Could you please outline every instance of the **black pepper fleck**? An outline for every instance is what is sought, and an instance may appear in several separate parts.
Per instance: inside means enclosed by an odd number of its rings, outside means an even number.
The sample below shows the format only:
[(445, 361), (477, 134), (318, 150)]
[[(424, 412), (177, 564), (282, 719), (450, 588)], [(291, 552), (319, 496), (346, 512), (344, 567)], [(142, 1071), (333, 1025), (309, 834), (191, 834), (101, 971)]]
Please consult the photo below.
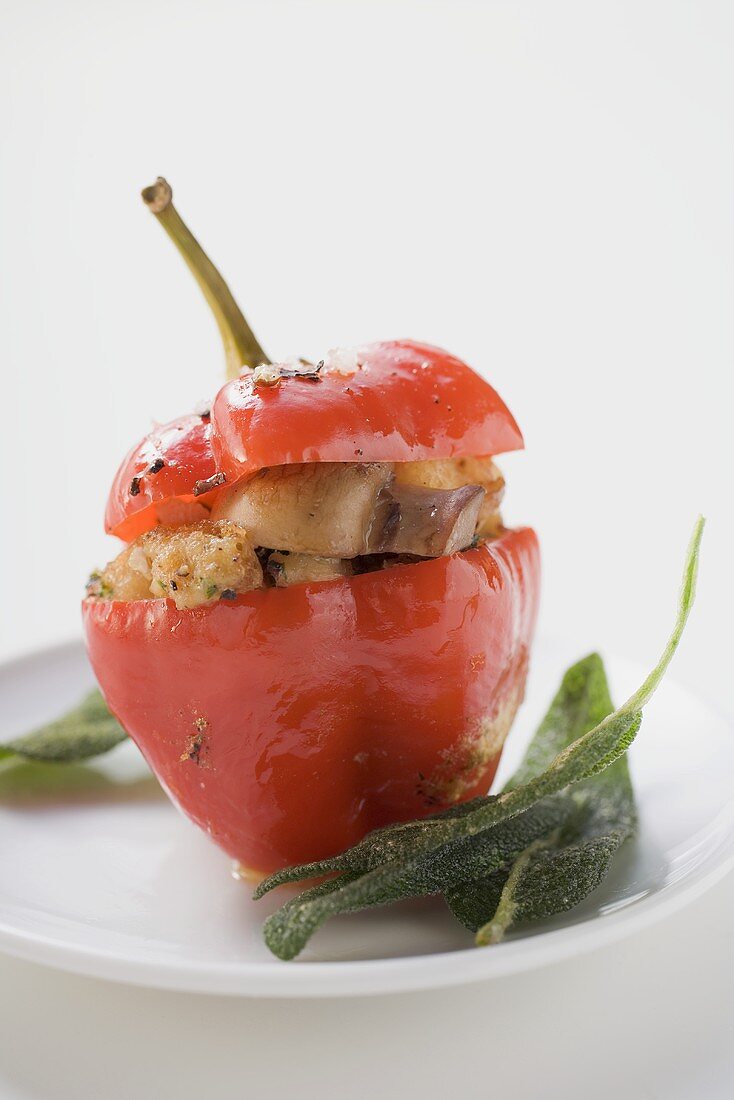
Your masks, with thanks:
[(165, 463), (163, 459), (159, 457), (154, 460), (154, 461), (150, 466), (148, 472), (153, 475), (158, 473), (164, 467)]
[(131, 496), (137, 496), (140, 492), (140, 477), (136, 476), (137, 477), (133, 477), (130, 485), (129, 492)]

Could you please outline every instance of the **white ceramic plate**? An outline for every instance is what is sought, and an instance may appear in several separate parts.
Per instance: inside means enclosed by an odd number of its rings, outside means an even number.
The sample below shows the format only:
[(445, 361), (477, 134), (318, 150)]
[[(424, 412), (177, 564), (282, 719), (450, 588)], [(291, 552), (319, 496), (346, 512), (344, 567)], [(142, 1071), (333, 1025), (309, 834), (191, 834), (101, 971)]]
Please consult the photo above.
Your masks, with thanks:
[[(427, 899), (336, 919), (324, 927), (296, 962), (282, 963), (271, 956), (261, 939), (262, 920), (279, 902), (278, 893), (252, 903), (248, 885), (232, 878), (228, 860), (170, 806), (131, 743), (88, 766), (0, 765), (0, 948), (27, 959), (99, 977), (173, 989), (252, 996), (347, 996), (455, 985), (537, 967), (617, 939), (679, 907), (714, 883), (734, 861), (734, 739), (729, 722), (668, 680), (650, 705), (630, 758), (641, 820), (638, 839), (623, 846), (603, 887), (574, 911), (494, 947), (475, 949), (439, 899)], [(81, 644), (69, 644), (0, 666), (0, 726), (5, 736), (21, 733), (62, 712), (93, 682)], [(582, 655), (563, 644), (546, 642), (536, 647), (528, 697), (508, 745), (499, 781), (512, 770), (568, 664)], [(616, 658), (607, 662), (614, 698), (621, 701), (640, 681), (644, 670)]]

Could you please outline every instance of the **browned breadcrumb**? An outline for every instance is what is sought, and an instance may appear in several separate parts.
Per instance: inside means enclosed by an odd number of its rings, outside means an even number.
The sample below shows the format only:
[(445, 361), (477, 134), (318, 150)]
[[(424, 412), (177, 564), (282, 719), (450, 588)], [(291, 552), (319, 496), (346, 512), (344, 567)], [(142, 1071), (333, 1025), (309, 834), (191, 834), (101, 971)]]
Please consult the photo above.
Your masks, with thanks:
[(205, 521), (171, 530), (156, 528), (142, 535), (109, 564), (99, 576), (98, 591), (90, 591), (91, 596), (124, 601), (166, 597), (171, 598), (179, 609), (187, 609), (218, 600), (224, 592), (237, 595), (263, 586), (262, 567), (247, 532), (236, 524), (226, 521)]

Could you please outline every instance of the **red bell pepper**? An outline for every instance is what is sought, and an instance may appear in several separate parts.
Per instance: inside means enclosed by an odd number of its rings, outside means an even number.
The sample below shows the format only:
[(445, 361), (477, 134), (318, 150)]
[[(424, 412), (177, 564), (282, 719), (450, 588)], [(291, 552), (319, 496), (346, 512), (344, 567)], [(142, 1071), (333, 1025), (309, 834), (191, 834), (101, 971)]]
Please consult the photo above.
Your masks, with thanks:
[(259, 872), (333, 855), (379, 825), (420, 816), (487, 791), (498, 766), (503, 741), (523, 693), (538, 598), (538, 549), (535, 534), (526, 527), (464, 553), (330, 582), (253, 592), (229, 602), (182, 612), (167, 600), (126, 602), (85, 601), (84, 615), (90, 659), (109, 706), (135, 741), (172, 799), (231, 856)]
[(495, 454), (521, 448), (524, 442), (510, 411), (492, 387), (461, 361), (441, 349), (403, 339), (342, 350), (334, 357), (346, 364), (332, 371), (328, 357), (318, 387), (294, 380), (271, 388), (254, 385), (251, 376), (240, 377), (223, 386), (213, 405), (214, 429), (212, 443), (218, 467), (232, 481), (266, 466), (308, 462), (394, 462)]
[[(420, 816), (487, 791), (496, 771), (505, 735), (522, 698), (539, 595), (539, 553), (535, 532), (525, 527), (461, 553), (326, 582), (252, 591), (233, 600), (180, 611), (170, 600), (111, 601), (97, 598), (84, 600), (83, 612), (90, 659), (109, 706), (140, 748), (172, 799), (230, 855), (259, 872), (334, 854), (377, 826)], [(127, 540), (157, 524), (160, 505), (214, 500), (220, 488), (270, 465), (320, 461), (399, 461), (493, 454), (523, 446), (517, 424), (495, 391), (455, 357), (425, 345), (404, 341), (367, 346), (346, 355), (347, 369), (322, 369), (317, 386), (289, 377), (271, 387), (255, 385), (252, 375), (236, 376), (218, 393), (209, 417), (186, 417), (154, 432), (128, 455), (115, 478), (106, 514), (107, 528)], [(248, 327), (237, 333), (226, 285), (214, 283), (170, 203), (170, 193), (156, 213), (182, 249), (210, 299), (220, 303), (220, 329), (231, 324), (230, 363), (256, 365), (265, 358)]]

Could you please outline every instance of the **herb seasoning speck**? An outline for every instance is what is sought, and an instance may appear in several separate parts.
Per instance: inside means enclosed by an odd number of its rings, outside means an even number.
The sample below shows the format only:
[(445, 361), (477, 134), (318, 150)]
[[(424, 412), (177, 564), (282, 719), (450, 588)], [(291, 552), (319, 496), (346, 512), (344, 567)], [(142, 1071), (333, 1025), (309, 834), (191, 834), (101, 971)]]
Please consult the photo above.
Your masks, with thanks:
[(194, 495), (197, 496), (204, 494), (225, 483), (226, 479), (226, 473), (219, 471), (207, 479), (197, 481), (194, 486)]

